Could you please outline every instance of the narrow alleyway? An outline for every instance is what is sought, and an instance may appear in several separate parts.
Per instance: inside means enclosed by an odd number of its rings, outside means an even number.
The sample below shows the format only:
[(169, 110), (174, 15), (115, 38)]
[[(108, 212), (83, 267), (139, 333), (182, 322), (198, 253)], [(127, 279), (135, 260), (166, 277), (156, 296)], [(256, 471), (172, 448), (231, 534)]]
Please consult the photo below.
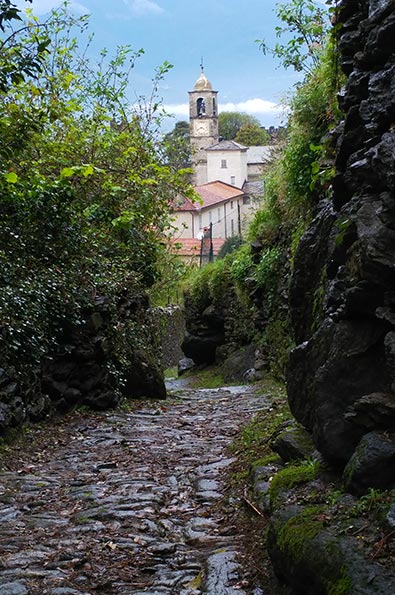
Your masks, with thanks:
[(18, 451), (14, 447), (4, 456), (8, 466), (0, 472), (0, 595), (199, 595), (263, 595), (263, 590), (249, 584), (248, 573), (236, 558), (242, 547), (242, 536), (231, 521), (232, 495), (225, 490), (224, 472), (231, 462), (227, 449), (241, 426), (259, 410), (267, 406), (265, 399), (248, 386), (218, 389), (182, 389), (167, 401), (140, 404), (135, 410), (94, 414), (74, 413), (37, 434), (35, 429), (24, 437)]

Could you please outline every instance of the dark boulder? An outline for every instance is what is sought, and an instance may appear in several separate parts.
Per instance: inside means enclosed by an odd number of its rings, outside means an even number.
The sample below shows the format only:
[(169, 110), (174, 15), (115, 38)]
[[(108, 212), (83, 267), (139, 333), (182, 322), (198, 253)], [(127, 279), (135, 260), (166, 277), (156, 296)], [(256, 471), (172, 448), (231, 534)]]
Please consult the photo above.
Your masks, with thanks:
[(299, 595), (327, 595), (334, 593), (369, 595), (373, 593), (380, 595), (387, 595), (393, 591), (394, 575), (377, 563), (366, 559), (358, 546), (356, 539), (337, 534), (336, 529), (326, 528), (323, 523), (324, 516), (319, 508), (313, 506), (307, 507), (290, 505), (279, 510), (271, 517), (267, 542), (268, 551), (275, 571), (280, 580), (292, 588), (292, 593)]
[(390, 430), (395, 428), (395, 395), (391, 393), (373, 393), (364, 396), (357, 400), (348, 410), (345, 415), (345, 418), (355, 424), (362, 427), (367, 431), (374, 429)]
[(149, 361), (142, 355), (136, 357), (135, 361), (131, 364), (125, 372), (125, 383), (121, 390), (123, 394), (126, 398), (139, 398), (141, 397), (155, 399), (162, 399), (166, 398), (166, 388), (162, 373), (158, 365), (153, 360)]
[(310, 433), (300, 426), (293, 426), (295, 427), (286, 428), (278, 433), (276, 435), (270, 444), (271, 449), (277, 453), (284, 462), (307, 459), (313, 455), (315, 448)]
[(191, 358), (197, 365), (214, 363), (216, 359), (216, 349), (225, 342), (223, 333), (207, 332), (207, 334), (199, 334), (194, 335), (187, 332), (181, 347), (186, 357)]
[(190, 358), (182, 358), (178, 363), (178, 376), (181, 376), (187, 372), (195, 368), (196, 366), (195, 362)]
[(388, 432), (369, 432), (363, 436), (355, 451), (344, 470), (344, 478), (346, 489), (355, 494), (361, 495), (367, 492), (369, 488), (390, 489), (395, 487), (395, 434)]
[(235, 351), (226, 358), (221, 367), (222, 376), (226, 382), (232, 382), (234, 381), (241, 382), (245, 379), (246, 371), (253, 369), (255, 362), (255, 358), (256, 346), (250, 345)]

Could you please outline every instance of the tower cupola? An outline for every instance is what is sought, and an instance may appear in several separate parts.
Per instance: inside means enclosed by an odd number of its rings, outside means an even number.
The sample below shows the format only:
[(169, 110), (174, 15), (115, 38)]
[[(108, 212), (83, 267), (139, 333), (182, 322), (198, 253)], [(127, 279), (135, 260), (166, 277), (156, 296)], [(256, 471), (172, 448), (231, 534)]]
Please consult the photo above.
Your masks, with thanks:
[(194, 89), (194, 91), (212, 91), (212, 86), (209, 80), (206, 78), (203, 67), (202, 68), (201, 73), (195, 84)]

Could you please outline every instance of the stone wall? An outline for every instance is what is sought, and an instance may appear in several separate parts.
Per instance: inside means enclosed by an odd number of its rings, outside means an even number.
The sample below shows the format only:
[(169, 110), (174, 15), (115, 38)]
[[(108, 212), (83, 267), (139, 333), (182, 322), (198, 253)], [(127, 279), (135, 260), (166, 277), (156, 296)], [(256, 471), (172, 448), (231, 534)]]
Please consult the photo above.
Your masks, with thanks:
[(183, 309), (179, 306), (175, 305), (153, 308), (151, 312), (153, 324), (160, 336), (161, 350), (160, 359), (163, 370), (177, 366), (179, 361), (185, 357), (181, 348), (185, 333), (185, 322)]
[[(65, 328), (55, 348), (42, 359), (41, 365), (35, 369), (35, 382), (26, 383), (23, 371), (0, 366), (0, 436), (6, 433), (9, 429), (31, 421), (37, 421), (51, 414), (64, 412), (76, 406), (85, 405), (98, 409), (103, 409), (117, 405), (121, 398), (137, 398), (141, 397), (164, 398), (166, 393), (159, 362), (160, 347), (156, 340), (156, 328), (151, 319), (147, 297), (142, 290), (111, 297), (97, 296), (90, 309), (84, 312), (85, 323), (78, 327)], [(29, 378), (33, 377), (30, 370)]]
[[(342, 0), (338, 20), (342, 25), (339, 35), (340, 66), (347, 77), (346, 87), (338, 99), (345, 119), (333, 135), (336, 146), (336, 174), (333, 185), (333, 198), (321, 201), (318, 215), (301, 241), (297, 252), (291, 290), (291, 313), (297, 346), (292, 352), (287, 373), (288, 395), (293, 414), (312, 433), (316, 445), (327, 459), (342, 466), (349, 461), (362, 438), (368, 434), (380, 443), (383, 431), (392, 445), (387, 454), (395, 460), (395, 444), (393, 437), (395, 414), (395, 54), (395, 3), (391, 0)], [(388, 478), (371, 477), (367, 482), (380, 487), (388, 487)]]
[(263, 372), (268, 367), (267, 356), (253, 343), (258, 331), (258, 324), (256, 319), (257, 309), (253, 305), (254, 296), (250, 293), (240, 296), (235, 286), (228, 277), (227, 282), (216, 297), (210, 296), (204, 291), (198, 296), (194, 296), (187, 292), (185, 296), (185, 321), (186, 331), (182, 347), (185, 356), (191, 359), (198, 365), (205, 365), (216, 364), (220, 367), (223, 378), (227, 382), (251, 380), (262, 378)]

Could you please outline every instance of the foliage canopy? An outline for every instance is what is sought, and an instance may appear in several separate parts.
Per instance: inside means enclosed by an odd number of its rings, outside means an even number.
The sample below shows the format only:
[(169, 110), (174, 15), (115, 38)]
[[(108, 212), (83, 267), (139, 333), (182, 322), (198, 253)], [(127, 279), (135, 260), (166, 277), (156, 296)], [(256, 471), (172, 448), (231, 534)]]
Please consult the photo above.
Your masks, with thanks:
[(171, 132), (167, 133), (164, 137), (165, 152), (169, 163), (174, 166), (187, 167), (191, 162), (190, 135), (190, 124), (186, 121), (178, 121)]
[(250, 125), (260, 127), (260, 123), (258, 119), (248, 114), (240, 112), (221, 112), (218, 117), (219, 135), (223, 140), (235, 140), (236, 137), (243, 125)]
[[(178, 192), (188, 196), (191, 190), (186, 180), (186, 172), (175, 168), (167, 162), (158, 137), (161, 109), (157, 96), (158, 85), (172, 65), (166, 62), (155, 71), (151, 98), (142, 98), (132, 108), (129, 98), (131, 75), (135, 63), (144, 51), (120, 46), (112, 58), (103, 49), (100, 64), (94, 67), (87, 57), (87, 48), (80, 49), (78, 41), (88, 30), (88, 17), (72, 17), (65, 6), (52, 13), (45, 23), (40, 23), (30, 10), (20, 30), (12, 30), (13, 22), (23, 17), (10, 2), (3, 2), (0, 22), (4, 35), (0, 65), (0, 79), (4, 82), (0, 96), (0, 304), (1, 318), (0, 349), (3, 365), (9, 364), (18, 370), (39, 363), (44, 354), (55, 350), (71, 325), (83, 325), (85, 313), (101, 295), (117, 301), (124, 292), (150, 287), (159, 278), (162, 260), (166, 258), (166, 238), (173, 228), (168, 205)], [(11, 73), (7, 68), (12, 62), (16, 66)], [(126, 340), (119, 328), (118, 340)]]
[(268, 132), (259, 125), (253, 124), (243, 124), (238, 131), (234, 140), (239, 143), (246, 146), (260, 146), (269, 144), (270, 140), (270, 136)]
[[(277, 15), (283, 23), (274, 29), (278, 38), (286, 37), (288, 41), (280, 41), (271, 49), (264, 40), (258, 40), (260, 47), (264, 54), (268, 53), (278, 58), (285, 68), (292, 67), (297, 71), (311, 74), (319, 64), (321, 53), (325, 46), (329, 27), (328, 11), (324, 9), (322, 5), (314, 0), (291, 0), (277, 4)], [(332, 4), (332, 0), (328, 0), (327, 4)]]

